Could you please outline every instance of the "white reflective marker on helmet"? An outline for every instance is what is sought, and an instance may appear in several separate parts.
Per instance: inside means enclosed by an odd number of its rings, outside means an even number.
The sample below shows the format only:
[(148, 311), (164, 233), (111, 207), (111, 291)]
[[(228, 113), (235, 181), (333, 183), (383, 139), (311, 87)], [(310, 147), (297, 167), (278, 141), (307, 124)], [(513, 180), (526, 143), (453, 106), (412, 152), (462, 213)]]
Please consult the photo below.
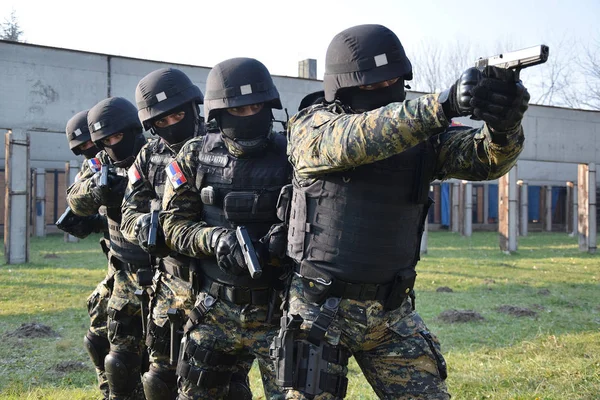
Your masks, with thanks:
[(384, 53), (382, 54), (381, 54), (374, 56), (374, 60), (377, 67), (384, 66), (382, 65), (387, 65), (388, 63), (387, 57), (385, 53)]
[(240, 86), (240, 91), (242, 95), (252, 94), (252, 88), (250, 84), (248, 84), (246, 85)]
[(157, 102), (159, 102), (163, 101), (167, 99), (165, 92), (161, 92), (156, 94), (156, 98)]

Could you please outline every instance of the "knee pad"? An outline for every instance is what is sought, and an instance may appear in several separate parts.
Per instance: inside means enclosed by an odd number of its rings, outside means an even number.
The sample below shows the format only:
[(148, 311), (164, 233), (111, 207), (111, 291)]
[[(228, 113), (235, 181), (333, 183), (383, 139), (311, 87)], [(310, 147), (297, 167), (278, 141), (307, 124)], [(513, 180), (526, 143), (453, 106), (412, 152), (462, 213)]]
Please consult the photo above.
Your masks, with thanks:
[(133, 392), (137, 387), (140, 380), (141, 357), (135, 353), (129, 352), (120, 352), (110, 351), (105, 360), (105, 369), (111, 393), (118, 396), (127, 395)]
[(231, 379), (229, 386), (229, 391), (226, 400), (252, 400), (252, 393), (250, 387), (248, 376), (242, 373), (233, 373)]
[(110, 345), (108, 339), (104, 337), (96, 335), (89, 331), (84, 337), (84, 345), (92, 361), (97, 368), (104, 371), (104, 362), (106, 357), (110, 350)]
[(176, 398), (177, 394), (177, 377), (174, 370), (163, 366), (157, 366), (156, 364), (152, 364), (148, 372), (144, 373), (142, 380), (145, 395), (147, 400), (171, 400)]

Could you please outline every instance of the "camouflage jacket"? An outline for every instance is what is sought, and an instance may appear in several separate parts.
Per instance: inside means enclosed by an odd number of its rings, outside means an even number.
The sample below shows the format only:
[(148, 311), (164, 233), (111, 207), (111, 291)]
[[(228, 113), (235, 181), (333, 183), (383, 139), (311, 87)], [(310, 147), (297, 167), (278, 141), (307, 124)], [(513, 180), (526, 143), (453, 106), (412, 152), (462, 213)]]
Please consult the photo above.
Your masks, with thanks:
[[(82, 168), (78, 175), (78, 179), (67, 190), (67, 202), (69, 206), (76, 215), (83, 216), (88, 216), (97, 214), (101, 204), (91, 195), (90, 190), (94, 187), (95, 183), (91, 178), (99, 171), (101, 165), (113, 165), (113, 161), (104, 150), (96, 154), (96, 157), (85, 161), (82, 166)], [(117, 168), (118, 174), (123, 174), (127, 171), (122, 168)]]
[(151, 212), (151, 204), (152, 200), (162, 201), (166, 178), (165, 167), (174, 159), (176, 155), (175, 151), (168, 146), (159, 138), (155, 138), (150, 140), (139, 152), (133, 164), (128, 171), (128, 185), (124, 197), (122, 208), (122, 212), (121, 231), (125, 239), (137, 245), (137, 238), (135, 234), (135, 227), (137, 219), (142, 215)]
[(499, 178), (511, 169), (522, 149), (524, 140), (523, 130), (521, 126), (510, 132), (500, 132), (492, 133), (486, 125), (481, 128), (450, 127), (438, 100), (439, 94), (431, 94), (401, 103), (395, 103), (363, 114), (347, 114), (338, 103), (326, 105), (319, 104), (303, 109), (291, 118), (288, 125), (288, 143), (287, 152), (294, 169), (295, 178), (302, 184), (309, 184), (321, 175), (379, 161), (400, 153), (426, 140), (430, 140), (437, 154), (434, 177), (438, 179), (454, 178), (472, 180), (489, 180)]

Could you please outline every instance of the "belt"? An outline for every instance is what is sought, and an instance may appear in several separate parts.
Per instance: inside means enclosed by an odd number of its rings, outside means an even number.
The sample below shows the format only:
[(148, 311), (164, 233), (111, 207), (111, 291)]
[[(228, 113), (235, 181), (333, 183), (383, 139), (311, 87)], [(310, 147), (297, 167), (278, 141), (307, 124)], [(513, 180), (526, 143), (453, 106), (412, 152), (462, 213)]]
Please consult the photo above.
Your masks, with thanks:
[(123, 271), (128, 271), (134, 273), (143, 268), (152, 268), (152, 264), (134, 264), (122, 261), (120, 259), (113, 255), (110, 259), (111, 264), (113, 265), (115, 269)]
[(269, 288), (254, 289), (227, 285), (216, 281), (205, 275), (202, 279), (201, 290), (208, 293), (212, 296), (219, 299), (224, 300), (237, 305), (249, 304), (256, 305), (268, 305), (272, 290)]
[(180, 279), (185, 281), (189, 281), (190, 271), (189, 266), (183, 266), (177, 265), (171, 262), (167, 262), (161, 259), (160, 266), (161, 271), (168, 273), (173, 276)]

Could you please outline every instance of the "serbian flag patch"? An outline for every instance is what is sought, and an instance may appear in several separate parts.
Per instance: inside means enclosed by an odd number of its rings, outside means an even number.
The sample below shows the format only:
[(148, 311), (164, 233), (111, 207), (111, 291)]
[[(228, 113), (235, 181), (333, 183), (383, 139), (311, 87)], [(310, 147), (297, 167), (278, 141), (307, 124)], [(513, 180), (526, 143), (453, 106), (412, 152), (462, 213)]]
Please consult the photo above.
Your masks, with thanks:
[(92, 171), (97, 172), (101, 170), (101, 165), (102, 167), (101, 161), (97, 158), (92, 158), (87, 160), (89, 166)]
[(141, 180), (141, 176), (135, 165), (133, 165), (129, 168), (128, 173), (129, 184), (135, 185), (137, 182)]
[(183, 174), (177, 162), (173, 160), (168, 166), (166, 171), (170, 181), (174, 189), (176, 189), (187, 182), (187, 180)]

